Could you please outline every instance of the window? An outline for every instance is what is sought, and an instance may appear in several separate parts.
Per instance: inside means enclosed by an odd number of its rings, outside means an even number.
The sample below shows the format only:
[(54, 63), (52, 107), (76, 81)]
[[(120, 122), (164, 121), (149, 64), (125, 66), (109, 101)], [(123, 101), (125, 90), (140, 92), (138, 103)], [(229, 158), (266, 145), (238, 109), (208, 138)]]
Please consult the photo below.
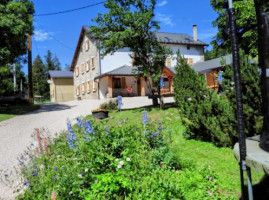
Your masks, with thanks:
[(188, 60), (190, 65), (193, 65), (193, 58), (189, 58), (189, 60)]
[(190, 46), (188, 44), (187, 49), (188, 50), (190, 50)]
[(134, 65), (135, 61), (135, 59), (133, 55), (131, 58), (132, 65)]
[(91, 62), (92, 66), (91, 64), (92, 70), (95, 68), (95, 58), (93, 57), (91, 58)]
[(119, 88), (118, 89), (121, 88), (121, 78), (114, 78), (113, 84), (114, 82), (114, 88), (117, 88), (115, 89)]
[(88, 51), (89, 49), (89, 42), (88, 38), (85, 42), (85, 51)]
[(79, 66), (76, 66), (76, 77), (80, 76), (79, 75)]
[(169, 58), (166, 58), (166, 65), (170, 67), (171, 67), (171, 57), (167, 57)]
[(87, 84), (87, 93), (90, 93), (90, 81), (88, 79)]
[(81, 65), (81, 73), (83, 74), (85, 70), (85, 67), (83, 62)]
[(90, 68), (90, 60), (87, 60), (86, 63), (86, 71), (88, 72)]
[(78, 85), (76, 88), (76, 93), (78, 97), (80, 94), (80, 87)]

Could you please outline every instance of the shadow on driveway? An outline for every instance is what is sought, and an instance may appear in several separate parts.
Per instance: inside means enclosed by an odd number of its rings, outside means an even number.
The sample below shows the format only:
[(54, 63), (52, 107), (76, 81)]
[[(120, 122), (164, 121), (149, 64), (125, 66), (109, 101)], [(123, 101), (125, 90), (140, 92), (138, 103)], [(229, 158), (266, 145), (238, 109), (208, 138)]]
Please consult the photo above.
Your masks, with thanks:
[(35, 114), (43, 112), (47, 112), (58, 111), (70, 109), (73, 107), (77, 107), (75, 106), (71, 106), (64, 104), (54, 103), (50, 103), (48, 104), (44, 104), (40, 105), (40, 109), (34, 111), (29, 113), (27, 113), (27, 115), (30, 114)]

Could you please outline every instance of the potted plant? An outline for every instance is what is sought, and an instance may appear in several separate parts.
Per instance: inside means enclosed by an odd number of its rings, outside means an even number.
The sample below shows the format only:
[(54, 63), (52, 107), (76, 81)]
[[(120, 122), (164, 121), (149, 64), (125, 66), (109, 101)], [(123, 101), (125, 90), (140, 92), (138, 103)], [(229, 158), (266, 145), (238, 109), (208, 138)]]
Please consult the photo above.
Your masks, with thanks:
[(110, 112), (104, 109), (95, 109), (97, 110), (92, 110), (92, 116), (97, 119), (103, 119), (108, 117), (108, 113)]

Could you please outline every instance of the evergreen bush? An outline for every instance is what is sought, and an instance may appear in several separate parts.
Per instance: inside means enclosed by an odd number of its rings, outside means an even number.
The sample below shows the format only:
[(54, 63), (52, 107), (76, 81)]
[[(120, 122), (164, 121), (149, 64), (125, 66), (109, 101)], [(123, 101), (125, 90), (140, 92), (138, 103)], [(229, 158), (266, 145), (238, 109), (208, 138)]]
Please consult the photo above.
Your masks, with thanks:
[(185, 133), (185, 136), (197, 138), (200, 138), (206, 141), (211, 141), (218, 145), (223, 146), (227, 146), (232, 145), (232, 142), (235, 135), (236, 134), (233, 127), (234, 113), (232, 108), (229, 103), (228, 99), (223, 96), (219, 96), (212, 90), (206, 88), (206, 84), (204, 76), (201, 76), (196, 72), (186, 63), (184, 58), (179, 55), (178, 52), (176, 71), (177, 73), (174, 79), (175, 96), (175, 100), (179, 107), (179, 111), (182, 118), (183, 116), (183, 122), (186, 127), (187, 125), (187, 133)]
[[(242, 92), (243, 98), (243, 107), (245, 126), (245, 132), (247, 136), (252, 136), (260, 133), (263, 125), (262, 105), (262, 101), (260, 85), (261, 82), (260, 77), (259, 69), (258, 65), (249, 59), (249, 57), (242, 52), (240, 52), (241, 79)], [(235, 94), (234, 75), (232, 66), (225, 66), (223, 74), (223, 82), (226, 88), (224, 94), (229, 100), (230, 104), (233, 108), (234, 112), (234, 115), (236, 115), (236, 103)]]
[[(178, 104), (181, 117), (183, 117), (183, 122), (188, 128), (184, 136), (190, 138), (200, 138), (206, 141), (209, 141), (221, 146), (232, 146), (238, 139), (236, 113), (236, 105), (234, 79), (232, 66), (225, 66), (223, 74), (223, 83), (225, 87), (225, 91), (219, 95), (211, 89), (207, 89), (205, 79), (192, 69), (178, 53), (177, 65), (176, 68), (177, 73), (174, 79), (175, 96), (175, 100)], [(245, 124), (246, 125), (245, 130), (247, 136), (253, 136), (261, 131), (263, 119), (262, 115), (261, 106), (260, 75), (259, 76), (258, 66), (250, 62), (247, 56), (241, 52), (241, 79), (243, 98), (243, 104)]]

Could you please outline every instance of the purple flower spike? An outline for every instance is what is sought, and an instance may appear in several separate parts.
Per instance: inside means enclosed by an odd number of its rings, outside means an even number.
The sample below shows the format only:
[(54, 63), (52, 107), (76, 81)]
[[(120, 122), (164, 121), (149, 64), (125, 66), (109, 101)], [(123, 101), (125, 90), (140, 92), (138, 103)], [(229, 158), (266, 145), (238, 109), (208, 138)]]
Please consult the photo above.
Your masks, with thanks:
[(58, 171), (58, 168), (54, 167), (56, 168), (52, 168), (56, 171)]
[(80, 118), (76, 118), (78, 126), (81, 128), (83, 127), (83, 126), (82, 122)]
[(54, 181), (55, 180), (56, 181), (57, 180), (56, 175), (55, 173), (53, 176)]
[(38, 173), (33, 172), (32, 175), (34, 176), (38, 176)]
[(145, 110), (143, 113), (143, 125), (147, 125), (148, 124), (148, 120), (147, 113)]
[(150, 137), (154, 137), (158, 135), (157, 133), (154, 133), (149, 136)]
[(105, 132), (107, 136), (109, 134), (109, 130), (107, 125), (105, 128)]

